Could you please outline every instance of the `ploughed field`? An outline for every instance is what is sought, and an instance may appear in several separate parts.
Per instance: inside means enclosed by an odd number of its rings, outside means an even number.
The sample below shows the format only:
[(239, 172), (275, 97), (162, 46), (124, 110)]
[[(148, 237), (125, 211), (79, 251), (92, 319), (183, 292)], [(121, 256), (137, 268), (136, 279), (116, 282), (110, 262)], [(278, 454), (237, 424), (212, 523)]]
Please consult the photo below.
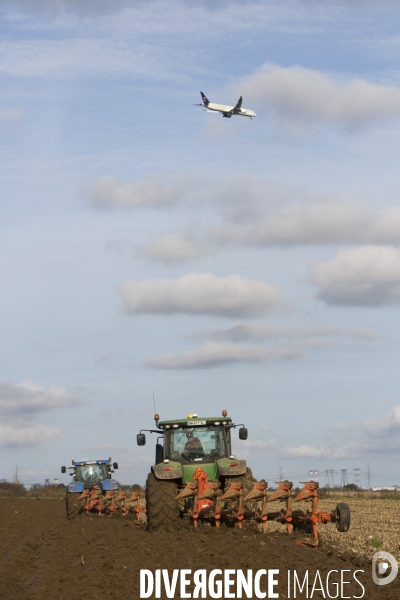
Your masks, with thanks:
[[(287, 572), (295, 570), (302, 579), (309, 570), (309, 595), (318, 569), (323, 581), (330, 570), (349, 570), (346, 575), (351, 582), (345, 586), (345, 596), (361, 596), (362, 590), (351, 577), (356, 568), (365, 570), (357, 576), (366, 589), (364, 598), (400, 598), (400, 576), (390, 585), (378, 587), (371, 581), (371, 556), (377, 549), (386, 550), (399, 557), (400, 502), (387, 500), (347, 500), (352, 511), (352, 523), (349, 533), (339, 534), (333, 525), (319, 526), (322, 544), (319, 549), (298, 545), (295, 538), (285, 535), (282, 525), (278, 529), (271, 523), (266, 536), (249, 526), (241, 530), (224, 527), (218, 529), (204, 524), (195, 530), (184, 521), (176, 528), (148, 534), (144, 525), (136, 525), (133, 518), (114, 515), (110, 517), (84, 516), (68, 521), (65, 516), (65, 502), (59, 499), (0, 498), (0, 599), (5, 600), (57, 600), (94, 599), (135, 600), (139, 598), (140, 569), (168, 569), (171, 578), (173, 569), (208, 569), (230, 569), (241, 570), (279, 569), (277, 590), (280, 598), (288, 598)], [(337, 500), (320, 500), (321, 510), (332, 510)], [(296, 598), (308, 598), (304, 588), (302, 593), (297, 592)], [(315, 591), (312, 598), (323, 598), (321, 592)], [(333, 597), (335, 593), (333, 588), (329, 591)]]
[[(381, 550), (391, 553), (399, 563), (400, 559), (400, 500), (361, 497), (352, 499), (345, 498), (342, 500), (348, 503), (351, 511), (351, 527), (347, 534), (341, 534), (333, 527), (320, 527), (321, 539), (323, 544), (330, 547), (337, 553), (343, 553), (348, 557), (366, 559), (371, 559), (374, 553)], [(321, 499), (318, 504), (322, 511), (331, 507), (336, 500), (330, 499)]]

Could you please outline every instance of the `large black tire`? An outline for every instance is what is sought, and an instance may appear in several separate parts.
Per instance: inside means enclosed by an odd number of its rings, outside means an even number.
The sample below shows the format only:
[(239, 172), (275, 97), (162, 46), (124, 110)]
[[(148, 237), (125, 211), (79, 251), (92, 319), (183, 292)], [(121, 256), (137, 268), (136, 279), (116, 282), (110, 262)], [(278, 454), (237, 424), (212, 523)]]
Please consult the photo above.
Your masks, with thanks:
[(73, 519), (77, 517), (81, 513), (82, 509), (81, 503), (79, 500), (79, 493), (66, 492), (66, 513), (68, 519)]
[(152, 471), (147, 477), (146, 488), (147, 529), (149, 531), (155, 531), (171, 525), (175, 527), (179, 518), (179, 508), (177, 500), (175, 499), (178, 493), (178, 486), (176, 480), (165, 480), (157, 479)]
[(335, 514), (336, 518), (336, 522), (335, 520), (336, 527), (339, 532), (347, 532), (350, 527), (350, 511), (349, 506), (345, 503), (337, 503)]

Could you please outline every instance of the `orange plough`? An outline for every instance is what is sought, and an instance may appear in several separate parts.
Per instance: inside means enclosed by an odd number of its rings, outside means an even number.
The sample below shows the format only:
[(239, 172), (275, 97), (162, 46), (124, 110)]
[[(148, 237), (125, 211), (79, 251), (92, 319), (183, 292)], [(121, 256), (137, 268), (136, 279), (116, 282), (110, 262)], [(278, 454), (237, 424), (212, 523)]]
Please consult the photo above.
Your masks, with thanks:
[(94, 488), (85, 490), (80, 494), (79, 499), (85, 512), (101, 515), (110, 515), (114, 513), (119, 513), (125, 516), (129, 513), (134, 513), (136, 516), (136, 522), (140, 524), (140, 513), (145, 512), (145, 507), (140, 504), (141, 497), (139, 493), (133, 491), (128, 498), (126, 491), (114, 490), (110, 490), (103, 494), (99, 486)]
[[(305, 486), (296, 497), (292, 499), (292, 491), (293, 483), (288, 481), (277, 482), (278, 487), (268, 498), (267, 493), (267, 482), (263, 481), (254, 483), (253, 488), (247, 495), (243, 495), (243, 484), (239, 481), (231, 484), (223, 491), (219, 482), (209, 482), (207, 473), (199, 466), (193, 476), (193, 481), (186, 484), (175, 498), (179, 501), (184, 501), (187, 507), (186, 514), (196, 528), (200, 520), (211, 523), (218, 527), (224, 522), (235, 524), (241, 529), (245, 520), (252, 520), (259, 524), (263, 533), (267, 533), (267, 524), (272, 521), (281, 523), (285, 525), (288, 533), (292, 534), (294, 529), (302, 529), (311, 532), (311, 542), (297, 542), (313, 546), (318, 546), (318, 532), (317, 525), (335, 523), (338, 530), (344, 532), (348, 530), (350, 525), (350, 512), (346, 503), (339, 503), (333, 512), (317, 511), (318, 499), (318, 483), (313, 481), (301, 483)], [(281, 510), (273, 512), (267, 512), (267, 504), (276, 501), (282, 502), (285, 506)], [(293, 510), (292, 504), (303, 501), (312, 503), (311, 510)], [(250, 510), (245, 510), (245, 502), (257, 500), (257, 508)], [(236, 508), (225, 509), (225, 501), (236, 501)]]

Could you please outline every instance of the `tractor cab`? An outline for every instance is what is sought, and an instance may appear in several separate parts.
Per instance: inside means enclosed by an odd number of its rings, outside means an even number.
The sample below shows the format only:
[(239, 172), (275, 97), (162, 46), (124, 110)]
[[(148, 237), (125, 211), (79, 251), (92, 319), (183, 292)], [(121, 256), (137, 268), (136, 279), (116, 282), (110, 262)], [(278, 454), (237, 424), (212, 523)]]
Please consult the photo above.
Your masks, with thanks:
[(228, 456), (228, 442), (225, 428), (223, 425), (207, 424), (189, 427), (185, 424), (173, 429), (168, 429), (165, 433), (164, 437), (165, 451), (165, 458), (182, 463), (203, 462), (207, 462)]
[[(155, 464), (159, 464), (166, 461), (172, 461), (181, 465), (200, 465), (206, 463), (213, 463), (221, 459), (226, 459), (232, 456), (231, 443), (231, 429), (237, 427), (224, 409), (221, 417), (208, 417), (200, 418), (195, 414), (188, 414), (186, 418), (164, 421), (159, 421), (159, 414), (155, 415), (157, 430), (144, 430), (160, 434), (157, 440)], [(146, 444), (145, 434), (141, 431), (137, 436), (137, 442), (140, 447)], [(247, 429), (242, 426), (239, 430), (239, 438), (243, 440), (247, 439)]]
[(90, 463), (85, 462), (75, 465), (75, 480), (80, 481), (84, 483), (95, 484), (99, 484), (105, 479), (111, 478), (111, 473), (108, 468), (107, 464), (100, 462), (95, 462), (90, 461)]
[[(72, 460), (72, 465), (68, 468), (72, 470), (73, 481), (69, 484), (68, 488), (72, 488), (73, 491), (80, 491), (81, 489), (92, 488), (96, 486), (109, 487), (109, 483), (108, 480), (112, 479), (112, 473), (119, 467), (117, 462), (111, 463), (111, 457), (107, 460), (99, 460), (77, 461)], [(61, 473), (66, 473), (66, 468), (64, 465), (61, 469)], [(115, 484), (117, 486), (118, 484), (112, 480)]]

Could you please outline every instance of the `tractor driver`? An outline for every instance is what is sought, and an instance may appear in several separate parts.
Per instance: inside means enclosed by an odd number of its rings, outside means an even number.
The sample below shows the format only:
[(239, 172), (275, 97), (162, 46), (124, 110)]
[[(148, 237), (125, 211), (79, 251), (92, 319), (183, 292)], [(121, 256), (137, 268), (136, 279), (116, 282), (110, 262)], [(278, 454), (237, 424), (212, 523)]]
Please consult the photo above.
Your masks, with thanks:
[(186, 457), (193, 453), (204, 454), (204, 451), (201, 442), (199, 438), (195, 437), (192, 431), (188, 431), (186, 434), (187, 440), (184, 450), (182, 454)]
[(101, 479), (97, 470), (94, 466), (92, 466), (87, 469), (85, 474), (84, 475), (84, 479), (88, 482), (94, 482)]

